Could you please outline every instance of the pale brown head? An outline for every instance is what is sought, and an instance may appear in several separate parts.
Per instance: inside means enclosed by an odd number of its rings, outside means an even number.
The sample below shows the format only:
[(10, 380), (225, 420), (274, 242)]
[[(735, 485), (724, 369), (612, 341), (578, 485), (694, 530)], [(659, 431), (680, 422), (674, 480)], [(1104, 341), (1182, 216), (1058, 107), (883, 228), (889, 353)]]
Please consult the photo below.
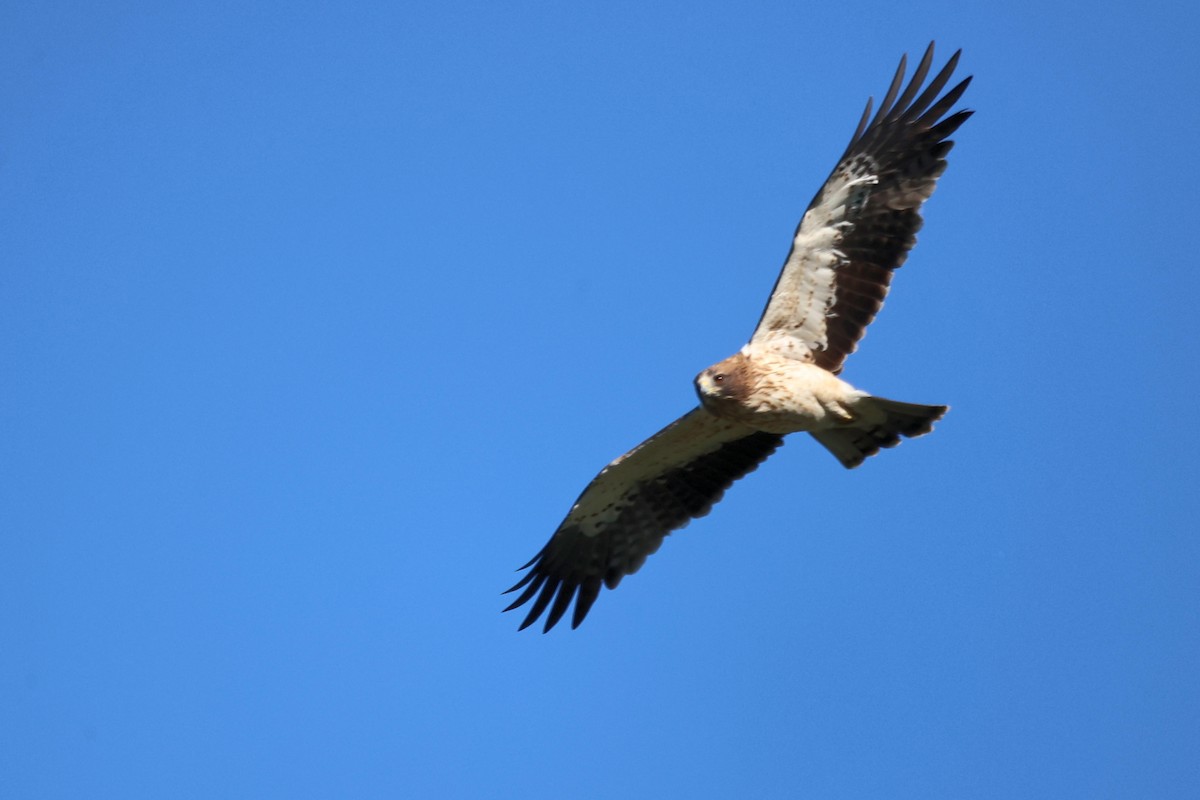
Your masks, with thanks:
[(719, 414), (722, 408), (731, 405), (741, 405), (748, 399), (753, 390), (752, 369), (747, 357), (740, 352), (704, 370), (695, 378), (694, 384), (702, 404), (711, 411)]

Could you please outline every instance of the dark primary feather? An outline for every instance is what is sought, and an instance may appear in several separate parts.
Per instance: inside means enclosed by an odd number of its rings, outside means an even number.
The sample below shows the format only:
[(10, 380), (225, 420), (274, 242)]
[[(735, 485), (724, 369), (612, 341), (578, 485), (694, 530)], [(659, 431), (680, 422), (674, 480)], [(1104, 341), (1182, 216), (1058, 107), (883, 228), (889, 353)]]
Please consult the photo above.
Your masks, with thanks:
[(724, 443), (711, 452), (629, 486), (617, 504), (623, 507), (598, 535), (586, 536), (570, 515), (540, 553), (523, 568), (532, 568), (508, 593), (524, 589), (506, 611), (534, 601), (519, 629), (529, 627), (549, 608), (543, 631), (548, 631), (559, 621), (575, 598), (572, 628), (578, 627), (597, 598), (602, 585), (614, 589), (623, 577), (634, 572), (657, 550), (665, 536), (694, 518), (705, 515), (735, 480), (749, 473), (781, 445), (782, 435), (756, 432)]
[[(825, 317), (826, 346), (811, 353), (814, 364), (838, 374), (882, 305), (888, 291), (893, 271), (903, 265), (923, 223), (919, 208), (933, 193), (937, 180), (946, 168), (945, 158), (954, 143), (947, 138), (974, 112), (965, 109), (941, 119), (963, 94), (971, 80), (969, 76), (939, 97), (959, 62), (959, 50), (921, 91), (933, 60), (932, 42), (902, 93), (907, 58), (902, 58), (888, 91), (872, 119), (870, 100), (841, 159), (808, 208), (820, 207), (831, 190), (857, 177), (877, 175), (877, 183), (858, 192), (846, 211), (847, 226), (841, 233), (837, 248), (843, 256), (835, 268), (834, 300)], [(786, 325), (787, 320), (769, 319), (770, 300), (759, 325)], [(788, 278), (786, 266), (775, 286), (777, 290)], [(798, 235), (805, 224), (803, 219), (797, 229)]]

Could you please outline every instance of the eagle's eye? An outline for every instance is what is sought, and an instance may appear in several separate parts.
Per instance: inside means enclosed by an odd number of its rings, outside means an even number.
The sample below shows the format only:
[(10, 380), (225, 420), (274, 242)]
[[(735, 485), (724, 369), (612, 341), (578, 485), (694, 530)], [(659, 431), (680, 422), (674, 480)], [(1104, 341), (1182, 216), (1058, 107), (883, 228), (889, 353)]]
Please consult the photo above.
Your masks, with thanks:
[(723, 383), (725, 379), (726, 375), (723, 373), (715, 373), (713, 376), (713, 381), (716, 383)]

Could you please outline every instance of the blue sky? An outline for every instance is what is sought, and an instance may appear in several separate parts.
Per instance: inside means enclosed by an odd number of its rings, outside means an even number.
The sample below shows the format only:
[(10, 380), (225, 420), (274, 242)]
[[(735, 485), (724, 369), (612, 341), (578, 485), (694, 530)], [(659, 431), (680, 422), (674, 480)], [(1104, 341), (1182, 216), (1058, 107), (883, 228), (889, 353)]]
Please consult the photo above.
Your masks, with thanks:
[[(505, 797), (1194, 797), (1200, 782), (1200, 562), (1194, 412), (1198, 387), (1195, 240), (1200, 25), (1185, 3), (1100, 8), (1094, 4), (800, 3), (79, 4), (11, 2), (0, 10), (0, 795), (6, 798)], [(806, 438), (795, 438), (706, 517), (669, 538), (641, 572), (601, 597), (582, 628), (518, 632), (501, 596), (599, 467), (693, 405), (692, 375), (740, 347), (753, 328), (803, 209), (844, 147), (867, 95), (881, 96), (901, 53), (918, 54), (931, 38), (976, 78), (963, 103), (978, 112), (963, 128), (917, 246), (845, 377), (884, 396), (953, 406), (937, 431), (848, 472)]]

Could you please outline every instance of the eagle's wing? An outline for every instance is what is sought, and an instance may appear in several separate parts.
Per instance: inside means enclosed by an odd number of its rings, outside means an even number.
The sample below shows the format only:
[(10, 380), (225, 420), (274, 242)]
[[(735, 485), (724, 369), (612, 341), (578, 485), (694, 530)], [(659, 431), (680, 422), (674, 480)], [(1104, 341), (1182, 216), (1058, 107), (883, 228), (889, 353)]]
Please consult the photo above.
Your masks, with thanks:
[(586, 488), (548, 543), (524, 568), (533, 567), (509, 592), (524, 589), (506, 611), (535, 600), (520, 628), (529, 627), (549, 607), (544, 632), (555, 626), (576, 596), (572, 627), (578, 627), (598, 595), (602, 584), (614, 589), (623, 577), (638, 570), (648, 556), (656, 551), (667, 534), (706, 514), (734, 481), (751, 471), (782, 444), (782, 435), (759, 432), (732, 421), (717, 418), (699, 406), (604, 468)]
[(806, 211), (796, 231), (793, 245), (750, 343), (840, 373), (845, 358), (852, 353), (886, 297), (893, 270), (903, 264), (921, 226), (920, 206), (931, 196), (953, 142), (946, 140), (973, 112), (964, 109), (942, 119), (967, 88), (970, 76), (939, 97), (950, 78), (962, 51), (956, 52), (922, 92), (933, 56), (932, 42), (907, 87), (901, 94), (906, 62), (903, 57), (890, 87), (873, 120), (870, 100), (843, 156)]

